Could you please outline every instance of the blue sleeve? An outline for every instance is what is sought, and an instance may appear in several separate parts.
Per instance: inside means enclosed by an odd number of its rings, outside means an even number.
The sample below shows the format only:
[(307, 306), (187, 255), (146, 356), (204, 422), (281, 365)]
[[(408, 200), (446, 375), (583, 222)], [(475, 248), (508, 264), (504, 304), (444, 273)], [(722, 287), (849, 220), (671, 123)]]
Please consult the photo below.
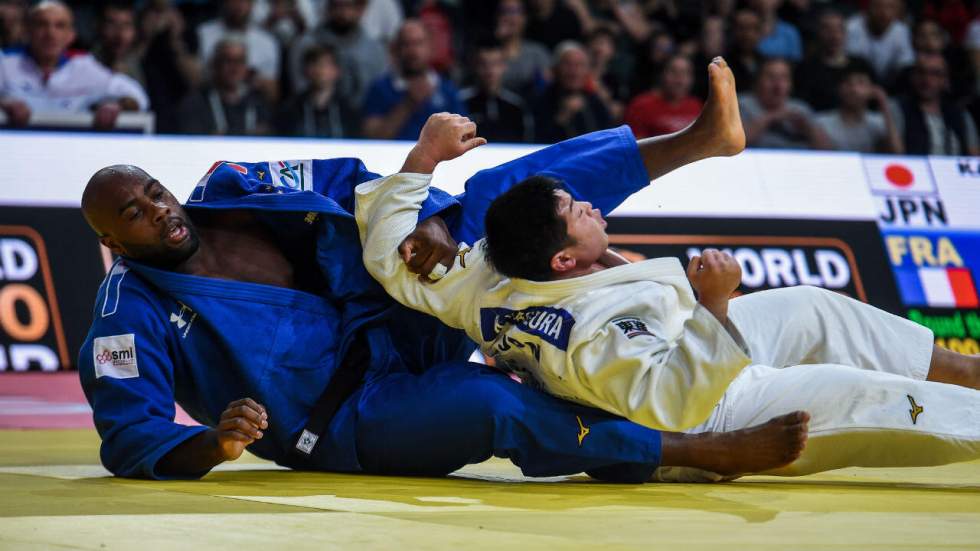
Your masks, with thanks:
[(155, 479), (178, 478), (200, 478), (205, 472), (185, 477), (165, 477), (156, 470), (158, 461), (177, 445), (208, 428), (201, 426), (191, 427), (175, 423), (174, 386), (174, 367), (166, 341), (168, 330), (162, 309), (139, 292), (131, 292), (110, 276), (98, 296), (93, 326), (79, 353), (79, 374), (84, 392), (92, 408), (95, 424), (102, 441), (100, 454), (103, 465), (116, 476)]
[(561, 180), (576, 199), (588, 201), (605, 213), (611, 212), (632, 194), (648, 185), (650, 180), (642, 160), (636, 140), (628, 126), (623, 125), (618, 128), (590, 133), (558, 143), (494, 168), (483, 170), (471, 177), (465, 184), (465, 194), (458, 198), (463, 209), (455, 224), (449, 226), (457, 240), (473, 243), (484, 235), (484, 216), (492, 201), (512, 186), (533, 175), (545, 175)]

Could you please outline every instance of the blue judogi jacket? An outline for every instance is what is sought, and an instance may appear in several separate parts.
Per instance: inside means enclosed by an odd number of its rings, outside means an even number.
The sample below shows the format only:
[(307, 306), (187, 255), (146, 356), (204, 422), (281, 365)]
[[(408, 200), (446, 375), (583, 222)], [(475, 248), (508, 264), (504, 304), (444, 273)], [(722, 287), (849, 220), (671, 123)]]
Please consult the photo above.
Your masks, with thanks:
[[(175, 399), (197, 422), (214, 427), (229, 402), (250, 396), (268, 408), (270, 425), (263, 438), (248, 447), (256, 455), (290, 466), (297, 466), (289, 453), (316, 400), (327, 386), (355, 332), (364, 332), (371, 350), (370, 378), (404, 364), (408, 344), (391, 327), (392, 321), (407, 312), (388, 297), (362, 266), (360, 243), (353, 215), (354, 186), (378, 177), (356, 159), (216, 163), (193, 189), (186, 209), (253, 209), (283, 248), (311, 242), (327, 287), (322, 295), (278, 287), (181, 274), (153, 268), (129, 259), (118, 259), (98, 290), (91, 329), (79, 353), (79, 374), (102, 441), (102, 463), (117, 476), (167, 478), (157, 471), (157, 462), (174, 447), (208, 427), (175, 424)], [(575, 138), (473, 176), (467, 183), (467, 193), (455, 198), (433, 187), (419, 217), (443, 215), (456, 238), (470, 242), (482, 234), (484, 213), (495, 196), (529, 175), (543, 173), (563, 179), (573, 196), (587, 199), (606, 212), (649, 183), (630, 129), (623, 127)], [(359, 472), (354, 431), (358, 402), (356, 394), (341, 407), (318, 446), (315, 468)]]

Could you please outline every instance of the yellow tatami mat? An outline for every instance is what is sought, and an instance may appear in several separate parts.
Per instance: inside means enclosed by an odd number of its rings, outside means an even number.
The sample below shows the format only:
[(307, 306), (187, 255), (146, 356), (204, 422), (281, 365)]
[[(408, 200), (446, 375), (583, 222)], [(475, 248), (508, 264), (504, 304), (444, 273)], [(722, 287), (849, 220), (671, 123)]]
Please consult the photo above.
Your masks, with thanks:
[(980, 549), (980, 462), (925, 469), (845, 470), (797, 479), (747, 478), (728, 484), (652, 484), (625, 486), (593, 483), (585, 476), (540, 480), (525, 479), (508, 461), (496, 460), (468, 467), (445, 479), (406, 478), (290, 472), (253, 458), (231, 463), (196, 482), (155, 482), (113, 479), (98, 465), (98, 437), (90, 430), (0, 431), (0, 549), (134, 549), (138, 550), (355, 549), (767, 549)]

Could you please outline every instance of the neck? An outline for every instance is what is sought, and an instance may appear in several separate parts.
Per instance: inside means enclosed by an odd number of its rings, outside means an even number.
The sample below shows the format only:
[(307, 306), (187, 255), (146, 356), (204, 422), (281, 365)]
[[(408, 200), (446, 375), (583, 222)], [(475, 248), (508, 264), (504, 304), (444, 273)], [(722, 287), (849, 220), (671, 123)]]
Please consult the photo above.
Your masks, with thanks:
[(518, 33), (506, 39), (502, 40), (502, 46), (508, 56), (509, 57), (513, 57), (519, 52), (521, 43), (521, 37)]
[(866, 111), (865, 105), (850, 106), (846, 105), (841, 105), (839, 112), (840, 112), (841, 118), (847, 121), (859, 121), (863, 119)]
[(60, 54), (52, 57), (48, 57), (39, 55), (35, 52), (31, 51), (31, 56), (37, 65), (43, 72), (48, 73), (52, 72), (57, 66), (60, 58)]
[(234, 103), (240, 100), (243, 93), (242, 88), (238, 85), (227, 84), (225, 85), (219, 85), (215, 87), (221, 99), (225, 102), (230, 103)]
[(932, 113), (936, 113), (941, 111), (941, 102), (939, 98), (935, 98), (931, 99), (924, 99), (919, 102), (921, 109), (924, 111)]
[(310, 99), (312, 104), (317, 108), (323, 108), (332, 98), (334, 91), (334, 85), (330, 85), (323, 88), (315, 90), (311, 90)]
[(846, 53), (843, 50), (830, 52), (825, 53), (822, 58), (825, 64), (833, 66), (841, 66), (847, 63), (847, 58)]
[(607, 249), (601, 256), (588, 266), (578, 267), (572, 269), (566, 272), (554, 274), (552, 280), (564, 280), (584, 276), (607, 269), (631, 263), (626, 258), (611, 250)]

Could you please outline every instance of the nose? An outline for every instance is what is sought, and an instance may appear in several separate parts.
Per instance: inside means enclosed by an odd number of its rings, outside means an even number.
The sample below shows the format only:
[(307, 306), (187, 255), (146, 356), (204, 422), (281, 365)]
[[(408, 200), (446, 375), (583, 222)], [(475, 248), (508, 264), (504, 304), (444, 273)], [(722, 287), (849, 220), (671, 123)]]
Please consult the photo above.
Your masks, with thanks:
[(164, 223), (169, 216), (171, 212), (170, 207), (164, 203), (160, 202), (153, 202), (151, 208), (155, 210), (153, 210), (153, 222), (156, 224), (160, 224)]

